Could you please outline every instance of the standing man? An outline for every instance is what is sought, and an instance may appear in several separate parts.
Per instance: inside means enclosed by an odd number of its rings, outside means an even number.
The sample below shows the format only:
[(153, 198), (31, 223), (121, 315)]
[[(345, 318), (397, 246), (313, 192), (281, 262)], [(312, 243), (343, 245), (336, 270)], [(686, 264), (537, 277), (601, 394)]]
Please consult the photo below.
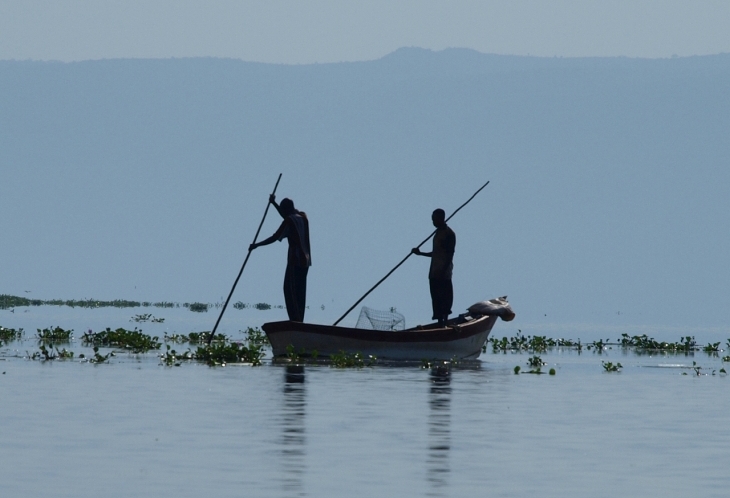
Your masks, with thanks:
[(268, 245), (276, 241), (281, 241), (286, 237), (288, 241), (288, 254), (283, 288), (287, 313), (291, 321), (303, 322), (306, 303), (306, 283), (308, 270), (311, 263), (308, 220), (306, 214), (295, 209), (293, 201), (287, 198), (283, 199), (280, 204), (276, 203), (273, 193), (269, 199), (282, 217), (283, 221), (275, 233), (270, 237), (260, 242), (250, 245), (249, 252), (260, 246)]
[(445, 210), (437, 209), (432, 212), (432, 221), (436, 229), (433, 239), (433, 252), (422, 252), (417, 248), (412, 249), (413, 254), (430, 257), (431, 261), (429, 276), (430, 289), (433, 311), (433, 319), (437, 320), (439, 325), (445, 325), (451, 312), (453, 301), (453, 288), (452, 281), (453, 259), (456, 241), (455, 233), (445, 222)]

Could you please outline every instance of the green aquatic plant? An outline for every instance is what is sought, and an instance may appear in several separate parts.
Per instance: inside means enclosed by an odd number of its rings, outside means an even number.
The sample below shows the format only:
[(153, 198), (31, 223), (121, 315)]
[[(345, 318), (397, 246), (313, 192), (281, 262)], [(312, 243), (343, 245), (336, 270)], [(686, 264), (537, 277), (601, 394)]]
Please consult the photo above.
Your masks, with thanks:
[(165, 319), (163, 318), (157, 318), (149, 313), (144, 314), (138, 314), (132, 317), (131, 321), (137, 322), (137, 323), (150, 321), (153, 323), (164, 323)]
[(58, 359), (62, 360), (69, 359), (73, 359), (74, 353), (64, 348), (60, 350), (52, 344), (46, 345), (42, 343), (39, 347), (39, 351), (32, 353), (33, 354), (28, 353), (28, 358), (32, 360), (49, 361)]
[(4, 343), (8, 343), (12, 341), (19, 340), (22, 338), (23, 332), (23, 328), (17, 329), (8, 328), (0, 326), (0, 347)]
[(154, 349), (160, 349), (161, 345), (157, 336), (152, 336), (142, 333), (142, 330), (128, 330), (121, 327), (115, 330), (108, 329), (95, 333), (90, 330), (82, 336), (82, 342), (88, 345), (107, 347), (117, 347), (125, 349), (135, 354), (147, 352)]
[(696, 376), (700, 376), (701, 374), (702, 367), (697, 364), (696, 361), (693, 361), (692, 370), (695, 372)]
[(209, 342), (225, 342), (228, 338), (223, 334), (219, 333), (214, 336), (212, 340), (209, 341), (211, 333), (209, 330), (204, 332), (192, 332), (188, 334), (175, 334), (169, 335), (165, 332), (164, 339), (165, 342), (200, 344), (206, 344)]
[[(491, 338), (487, 341), (492, 344), (493, 353), (511, 351), (515, 352), (530, 351), (534, 353), (541, 352), (546, 352), (548, 349), (556, 347), (574, 347), (575, 343), (569, 340), (561, 339), (558, 340), (544, 336), (527, 336), (523, 335), (521, 330), (518, 330), (518, 335), (508, 338), (503, 336), (501, 339)], [(481, 350), (485, 353), (487, 348), (485, 344)]]
[(552, 376), (556, 375), (556, 371), (555, 368), (551, 368), (549, 371), (549, 375), (554, 375)]
[(300, 360), (302, 355), (306, 353), (304, 349), (301, 349), (298, 353), (295, 348), (291, 343), (286, 348), (286, 356), (289, 361), (293, 363), (298, 363)]
[(93, 349), (94, 355), (87, 360), (91, 363), (96, 364), (108, 362), (109, 358), (114, 356), (113, 352), (108, 353), (105, 355), (99, 354), (99, 346), (94, 346)]
[(223, 366), (228, 363), (250, 363), (254, 366), (261, 365), (261, 361), (265, 355), (262, 347), (254, 344), (246, 344), (234, 342), (228, 343), (213, 342), (209, 345), (199, 346), (195, 353), (195, 359), (206, 363), (211, 366)]
[(210, 306), (210, 305), (206, 303), (202, 303), (196, 302), (194, 303), (186, 303), (183, 305), (191, 311), (196, 312), (207, 312)]
[(671, 342), (658, 341), (645, 335), (631, 337), (624, 333), (619, 341), (619, 345), (625, 348), (634, 348), (638, 351), (658, 351), (668, 353), (688, 353), (696, 350), (697, 346), (694, 336), (687, 336), (680, 338), (680, 342), (670, 343)]
[(590, 350), (592, 346), (595, 350), (595, 351), (600, 353), (604, 351), (608, 346), (609, 345), (609, 341), (607, 338), (605, 341), (601, 339), (602, 340), (594, 341), (590, 345), (585, 348), (589, 350)]
[(340, 350), (339, 352), (330, 356), (331, 366), (337, 368), (356, 368), (369, 367), (375, 365), (377, 358), (369, 354), (366, 359), (360, 352), (350, 353)]
[(37, 329), (37, 339), (41, 342), (51, 343), (52, 342), (69, 342), (72, 337), (73, 330), (67, 330), (60, 328), (62, 327), (51, 327), (43, 329)]
[(514, 374), (519, 374), (519, 373), (521, 369), (521, 368), (519, 365), (514, 367)]
[(716, 354), (720, 352), (720, 351), (719, 347), (721, 343), (719, 342), (715, 342), (717, 343), (708, 343), (705, 347), (704, 345), (703, 350), (705, 353), (712, 354)]
[(723, 357), (722, 358), (722, 362), (730, 362), (730, 356), (725, 356)]
[(160, 354), (160, 358), (161, 364), (168, 366), (180, 366), (182, 361), (194, 360), (195, 356), (189, 349), (183, 353), (179, 353), (175, 350), (171, 348), (169, 344), (168, 344), (164, 353)]
[(616, 362), (618, 363), (615, 364), (611, 362), (602, 361), (602, 365), (605, 371), (608, 372), (616, 372), (621, 371), (619, 370), (623, 368), (621, 364), (621, 363)]
[(254, 308), (258, 310), (268, 310), (272, 308), (272, 307), (270, 304), (266, 303), (258, 303), (254, 305)]
[(528, 359), (527, 365), (531, 367), (540, 367), (547, 364), (538, 356), (533, 356)]
[[(267, 335), (258, 328), (248, 327), (245, 332), (246, 336), (245, 339), (248, 343), (258, 345), (264, 347), (270, 347), (270, 342)], [(313, 352), (316, 353), (316, 351)], [(316, 356), (316, 354), (313, 355)]]

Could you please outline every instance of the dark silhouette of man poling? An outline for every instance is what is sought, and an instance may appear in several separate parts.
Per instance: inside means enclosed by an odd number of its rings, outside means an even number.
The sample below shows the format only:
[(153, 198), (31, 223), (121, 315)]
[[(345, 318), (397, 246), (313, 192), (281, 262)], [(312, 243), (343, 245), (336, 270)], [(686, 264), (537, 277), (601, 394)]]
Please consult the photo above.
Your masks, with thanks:
[(433, 313), (433, 319), (437, 320), (439, 325), (445, 325), (451, 312), (453, 301), (453, 288), (452, 281), (453, 259), (456, 241), (455, 233), (445, 222), (445, 210), (437, 209), (432, 212), (432, 221), (436, 229), (433, 239), (433, 252), (423, 252), (416, 248), (411, 249), (413, 254), (430, 257), (431, 261), (429, 273), (429, 279)]
[(309, 226), (306, 214), (295, 209), (293, 201), (287, 198), (282, 199), (281, 203), (277, 204), (273, 193), (269, 199), (282, 217), (283, 221), (275, 233), (270, 237), (260, 242), (249, 245), (249, 252), (260, 246), (268, 245), (276, 241), (280, 241), (287, 237), (288, 245), (288, 254), (283, 288), (287, 313), (291, 321), (303, 322), (306, 304), (306, 283), (309, 266), (311, 266), (311, 259), (309, 237)]

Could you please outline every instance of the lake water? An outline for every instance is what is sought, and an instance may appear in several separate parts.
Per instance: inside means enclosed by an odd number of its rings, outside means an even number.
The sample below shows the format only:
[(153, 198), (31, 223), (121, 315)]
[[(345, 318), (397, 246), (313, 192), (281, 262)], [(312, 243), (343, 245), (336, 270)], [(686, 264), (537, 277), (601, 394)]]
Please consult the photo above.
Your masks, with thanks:
[[(262, 367), (232, 366), (212, 368), (193, 362), (177, 367), (161, 366), (156, 354), (130, 355), (121, 352), (107, 364), (82, 363), (77, 360), (39, 362), (22, 358), (38, 348), (29, 331), (26, 339), (0, 348), (0, 497), (159, 496), (276, 497), (317, 496), (539, 496), (543, 497), (688, 496), (727, 496), (730, 483), (727, 458), (730, 447), (728, 377), (719, 373), (722, 355), (640, 355), (614, 348), (603, 352), (556, 350), (539, 355), (557, 375), (513, 374), (516, 364), (526, 371), (530, 353), (484, 353), (479, 360), (445, 369), (423, 369), (418, 365), (339, 369), (323, 365), (290, 366), (266, 362)], [(188, 325), (186, 332), (210, 329), (216, 313), (175, 315), (163, 324), (129, 324), (130, 310), (73, 310), (45, 307), (24, 314), (0, 312), (0, 325), (30, 329), (56, 324), (82, 331), (105, 319), (105, 326), (141, 326), (147, 334)], [(620, 362), (624, 368), (619, 373), (604, 372), (601, 361)], [(496, 337), (513, 333), (500, 321), (493, 330)], [(66, 346), (77, 353), (87, 350), (77, 340)], [(702, 367), (699, 377), (691, 367), (693, 361)]]

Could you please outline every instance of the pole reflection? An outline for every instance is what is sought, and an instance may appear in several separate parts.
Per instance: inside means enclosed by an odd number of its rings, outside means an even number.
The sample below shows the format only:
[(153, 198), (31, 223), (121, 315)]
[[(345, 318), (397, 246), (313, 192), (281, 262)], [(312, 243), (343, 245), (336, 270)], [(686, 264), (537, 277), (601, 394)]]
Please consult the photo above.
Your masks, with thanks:
[(449, 460), (449, 453), (451, 441), (450, 433), (451, 371), (448, 366), (440, 366), (432, 369), (430, 373), (429, 409), (429, 450), (427, 460), (427, 479), (430, 488), (427, 494), (429, 496), (446, 496), (448, 492), (448, 476), (450, 471)]
[(285, 371), (283, 391), (284, 395), (284, 404), (281, 419), (282, 438), (280, 443), (283, 469), (282, 476), (282, 483), (284, 496), (305, 496), (303, 479), (306, 471), (306, 437), (305, 426), (306, 404), (305, 374), (303, 366), (287, 366)]

